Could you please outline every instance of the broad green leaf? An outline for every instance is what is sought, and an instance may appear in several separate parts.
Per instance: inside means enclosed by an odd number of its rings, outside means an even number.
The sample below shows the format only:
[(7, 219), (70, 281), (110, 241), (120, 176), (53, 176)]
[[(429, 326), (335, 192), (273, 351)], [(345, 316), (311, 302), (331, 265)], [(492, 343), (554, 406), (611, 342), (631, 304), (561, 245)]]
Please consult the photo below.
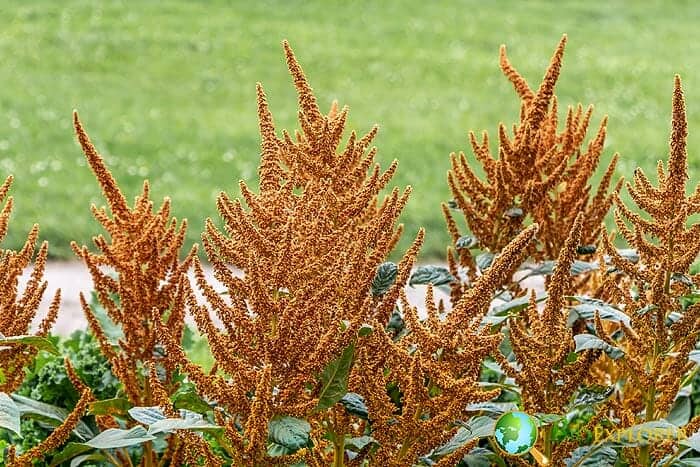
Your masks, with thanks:
[(158, 406), (153, 406), (149, 407), (134, 407), (128, 410), (129, 415), (136, 421), (145, 425), (150, 425), (158, 421), (163, 420), (167, 418), (162, 408)]
[(597, 262), (589, 262), (585, 261), (575, 260), (572, 265), (570, 271), (570, 275), (579, 275), (588, 272), (594, 271), (599, 269), (599, 266)]
[(97, 449), (110, 449), (126, 447), (140, 444), (157, 439), (153, 436), (148, 434), (143, 426), (138, 425), (128, 430), (122, 429), (109, 429), (102, 432), (90, 440), (82, 444)]
[(175, 394), (171, 396), (172, 403), (175, 409), (184, 409), (199, 413), (204, 413), (211, 410), (211, 406), (198, 395), (195, 385), (191, 383), (183, 383), (178, 389)]
[(373, 331), (373, 327), (372, 326), (367, 324), (363, 324), (359, 329), (358, 332), (358, 336), (361, 337), (365, 337), (371, 335)]
[[(556, 265), (556, 261), (549, 260), (538, 263), (532, 263), (524, 265), (521, 269), (526, 270), (529, 272), (521, 280), (526, 277), (551, 275), (554, 271)], [(600, 269), (597, 262), (590, 262), (575, 260), (572, 265), (569, 273), (574, 276)]]
[(20, 434), (20, 411), (16, 404), (8, 394), (0, 392), (0, 429), (6, 429), (11, 431), (18, 435)]
[[(674, 461), (671, 467), (700, 467), (700, 457), (696, 457), (692, 458), (685, 458)], [(658, 465), (668, 465), (662, 462)]]
[(567, 322), (570, 327), (576, 319), (583, 319), (585, 320), (592, 319), (597, 311), (601, 320), (613, 321), (622, 323), (627, 326), (631, 325), (630, 317), (620, 310), (612, 305), (601, 300), (579, 295), (567, 297), (578, 302), (578, 304), (570, 307), (570, 313)]
[(614, 392), (615, 388), (614, 386), (604, 386), (597, 385), (593, 386), (585, 387), (578, 392), (572, 404), (572, 407), (587, 406), (603, 402), (609, 399)]
[(696, 364), (700, 364), (700, 350), (692, 350), (689, 354), (689, 361), (691, 361), (695, 363)]
[(470, 235), (466, 235), (459, 238), (455, 243), (455, 249), (468, 249), (473, 248), (478, 246), (478, 241), (476, 237)]
[(367, 420), (368, 418), (368, 410), (365, 404), (364, 398), (360, 395), (352, 392), (348, 392), (340, 399), (340, 403), (344, 406), (347, 412), (360, 418)]
[[(109, 339), (111, 343), (116, 344), (119, 340), (124, 338), (123, 332), (120, 326), (112, 321), (106, 310), (99, 301), (96, 292), (93, 290), (91, 297), (90, 307), (93, 311), (97, 319), (100, 323), (100, 326), (104, 333)], [(119, 299), (116, 295), (110, 296), (118, 303)]]
[(373, 296), (378, 296), (382, 295), (388, 291), (390, 287), (394, 284), (398, 273), (398, 268), (396, 264), (392, 262), (386, 262), (379, 265), (371, 285), (371, 292)]
[(221, 429), (220, 426), (211, 424), (199, 414), (185, 410), (180, 410), (180, 418), (168, 418), (161, 420), (155, 422), (149, 426), (148, 434), (153, 435), (161, 433), (172, 433), (178, 430), (207, 431), (217, 431)]
[(582, 446), (577, 448), (572, 452), (570, 457), (564, 460), (566, 467), (610, 467), (614, 466), (617, 459), (617, 453), (612, 447), (601, 445), (597, 445), (595, 446)]
[(445, 285), (455, 281), (455, 277), (450, 273), (448, 269), (442, 266), (433, 266), (430, 265), (426, 266), (419, 266), (412, 274), (409, 281), (409, 285), (413, 286), (427, 284), (432, 284), (435, 286)]
[(671, 409), (666, 417), (667, 421), (677, 426), (683, 426), (689, 421), (692, 414), (692, 406), (690, 397), (685, 396), (683, 397), (677, 397)]
[[(27, 416), (44, 420), (49, 422), (56, 427), (61, 424), (70, 413), (65, 409), (41, 402), (22, 396), (13, 393), (11, 396), (18, 408), (22, 417)], [(89, 439), (93, 437), (94, 433), (90, 427), (81, 420), (73, 431), (81, 440)]]
[(110, 415), (124, 418), (132, 407), (132, 405), (127, 398), (113, 398), (100, 401), (95, 401), (89, 405), (89, 412), (93, 415)]
[(504, 216), (513, 219), (520, 218), (524, 216), (524, 211), (519, 207), (515, 206), (508, 209), (504, 212)]
[(493, 262), (495, 257), (494, 253), (486, 251), (476, 256), (475, 262), (479, 270), (483, 272), (489, 268)]
[(573, 337), (574, 338), (576, 346), (574, 351), (578, 353), (585, 350), (603, 350), (611, 359), (618, 359), (624, 356), (624, 352), (619, 348), (612, 346), (596, 336), (589, 334), (580, 334)]
[(476, 438), (483, 438), (492, 436), (494, 432), (495, 420), (486, 416), (477, 416), (470, 419), (460, 427), (452, 438), (445, 444), (434, 450), (426, 457), (431, 460), (435, 461), (443, 457), (452, 453), (468, 442)]
[(588, 245), (581, 245), (577, 247), (577, 254), (583, 255), (596, 253), (597, 249), (596, 245), (590, 244)]
[(320, 376), (321, 388), (318, 398), (318, 403), (315, 410), (324, 410), (329, 408), (336, 404), (347, 392), (348, 382), (348, 378), (353, 361), (355, 348), (353, 343), (345, 349), (341, 355), (327, 364)]
[(504, 413), (514, 411), (518, 409), (517, 405), (512, 402), (480, 402), (478, 403), (474, 403), (467, 405), (465, 410), (469, 412), (480, 412), (480, 414), (500, 415)]
[(475, 447), (466, 454), (458, 465), (458, 467), (490, 467), (493, 463), (492, 459), (497, 456), (495, 453), (490, 450), (483, 447)]
[(310, 437), (311, 425), (305, 420), (288, 416), (278, 416), (269, 421), (268, 432), (268, 453), (272, 456), (276, 456), (292, 454), (301, 449), (308, 446), (310, 442)]
[(679, 442), (682, 445), (692, 449), (700, 453), (700, 432), (697, 432)]
[(81, 465), (86, 462), (91, 461), (104, 462), (108, 460), (103, 454), (97, 453), (93, 453), (91, 454), (87, 454), (79, 456), (73, 459), (70, 464), (70, 467), (77, 467)]
[[(519, 312), (526, 308), (529, 304), (530, 296), (522, 296), (524, 297), (519, 297), (493, 307), (483, 319), (482, 323), (492, 325), (499, 324), (511, 316), (515, 315)], [(547, 299), (547, 293), (541, 292), (536, 294), (535, 301), (538, 303)]]
[(52, 461), (49, 467), (55, 467), (60, 465), (67, 461), (94, 449), (94, 448), (81, 443), (70, 442), (61, 450), (57, 454), (53, 456)]
[(392, 314), (387, 325), (387, 330), (393, 331), (397, 335), (401, 334), (405, 329), (405, 322), (401, 314), (396, 309), (392, 311)]
[(345, 448), (351, 451), (358, 452), (365, 448), (368, 444), (373, 443), (378, 443), (375, 439), (370, 436), (362, 436), (358, 437), (353, 437), (345, 439)]
[(25, 345), (33, 347), (39, 350), (45, 351), (55, 355), (59, 355), (59, 351), (53, 342), (46, 337), (30, 335), (20, 335), (16, 336), (0, 337), (0, 348), (4, 346), (19, 345)]

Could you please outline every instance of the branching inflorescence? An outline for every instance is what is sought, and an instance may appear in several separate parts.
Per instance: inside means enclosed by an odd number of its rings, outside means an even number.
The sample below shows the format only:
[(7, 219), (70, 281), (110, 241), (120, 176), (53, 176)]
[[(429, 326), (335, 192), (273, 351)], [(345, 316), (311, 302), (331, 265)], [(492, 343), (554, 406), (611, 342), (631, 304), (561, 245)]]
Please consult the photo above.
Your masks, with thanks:
[[(505, 124), (500, 124), (498, 132), (498, 157), (492, 156), (488, 135), (484, 131), (481, 142), (470, 132), (472, 150), (486, 177), (479, 178), (464, 153), (452, 154), (448, 181), (455, 205), (463, 214), (470, 231), (481, 249), (497, 254), (529, 221), (541, 225), (537, 241), (529, 248), (533, 259), (539, 261), (556, 259), (578, 213), (585, 213), (580, 237), (583, 245), (596, 244), (602, 222), (612, 203), (612, 196), (608, 191), (617, 159), (615, 155), (606, 170), (595, 194), (591, 195), (590, 180), (599, 164), (605, 141), (607, 117), (602, 120), (594, 138), (583, 148), (593, 109), (591, 105), (584, 111), (581, 105), (568, 108), (563, 128), (559, 128), (558, 105), (554, 89), (560, 73), (566, 40), (565, 35), (557, 47), (539, 88), (534, 92), (506, 57), (505, 45), (500, 48), (500, 68), (513, 85), (521, 101), (520, 120), (510, 137)], [(459, 244), (461, 235), (450, 208), (445, 204), (443, 210), (454, 245), (448, 252), (448, 261), (455, 276), (458, 265), (467, 268), (474, 277), (475, 263), (468, 249)], [(454, 292), (459, 296), (462, 285), (456, 283)], [(620, 184), (612, 192), (619, 192)]]

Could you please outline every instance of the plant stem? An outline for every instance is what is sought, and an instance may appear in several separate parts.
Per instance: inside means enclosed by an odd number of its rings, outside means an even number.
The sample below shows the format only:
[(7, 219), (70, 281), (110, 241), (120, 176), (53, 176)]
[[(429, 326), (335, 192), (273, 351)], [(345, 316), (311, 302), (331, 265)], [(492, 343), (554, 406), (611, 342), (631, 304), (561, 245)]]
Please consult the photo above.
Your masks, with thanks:
[[(645, 419), (646, 423), (654, 420), (655, 399), (656, 393), (655, 388), (652, 384), (647, 394)], [(651, 465), (650, 452), (650, 447), (648, 443), (640, 448), (640, 464), (646, 467)]]
[(342, 433), (336, 433), (334, 436), (334, 456), (333, 467), (344, 467), (344, 463), (345, 455), (344, 453), (345, 449), (345, 435)]
[(551, 424), (544, 426), (543, 432), (544, 455), (547, 460), (551, 459), (552, 451), (552, 431), (553, 427)]

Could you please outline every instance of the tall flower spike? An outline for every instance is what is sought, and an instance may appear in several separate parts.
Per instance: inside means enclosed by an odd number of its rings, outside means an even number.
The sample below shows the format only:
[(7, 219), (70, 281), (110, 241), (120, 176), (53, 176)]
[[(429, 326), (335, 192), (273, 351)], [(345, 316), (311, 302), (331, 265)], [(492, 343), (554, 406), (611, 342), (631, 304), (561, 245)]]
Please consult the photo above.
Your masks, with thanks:
[[(434, 300), (432, 286), (428, 288), (425, 305), (428, 313), (428, 319), (419, 318), (418, 310), (408, 304), (405, 294), (401, 292), (401, 307), (408, 331), (391, 339), (380, 322), (374, 321), (375, 330), (360, 348), (352, 390), (363, 394), (372, 420), (372, 435), (380, 444), (374, 459), (377, 465), (414, 465), (422, 455), (426, 455), (452, 437), (457, 429), (453, 421), (464, 416), (465, 407), (469, 404), (488, 401), (499, 394), (498, 390), (485, 390), (480, 386), (479, 379), (482, 362), (489, 355), (497, 352), (501, 337), (480, 325), (496, 290), (509, 282), (513, 271), (521, 262), (524, 253), (537, 232), (537, 225), (532, 225), (519, 234), (494, 261), (492, 265), (444, 318), (439, 316)], [(402, 394), (400, 411), (387, 394), (387, 388), (394, 388)], [(453, 458), (447, 457), (441, 461), (445, 466)]]
[(573, 349), (573, 340), (572, 331), (566, 325), (568, 310), (566, 306), (566, 296), (571, 292), (572, 282), (570, 272), (581, 237), (584, 223), (583, 215), (579, 213), (560, 253), (551, 279), (547, 287), (547, 299), (545, 303), (544, 310), (540, 313), (533, 299), (522, 318), (510, 318), (510, 340), (515, 360), (521, 368), (517, 369), (500, 353), (495, 354), (501, 365), (508, 375), (514, 378), (521, 390), (524, 409), (530, 413), (562, 413), (572, 395), (584, 381), (588, 374), (590, 367), (598, 356), (597, 351), (586, 351), (574, 362), (567, 362), (567, 356)]
[[(240, 182), (241, 201), (221, 192), (216, 204), (225, 227), (222, 231), (209, 219), (202, 237), (203, 247), (219, 281), (228, 291), (224, 297), (206, 279), (198, 260), (194, 260), (196, 285), (209, 306), (199, 305), (193, 290), (188, 290), (186, 300), (201, 333), (205, 334), (222, 375), (208, 377), (188, 361), (174, 339), (166, 339), (172, 355), (178, 355), (183, 366), (203, 392), (223, 406), (231, 418), (225, 422), (230, 443), (235, 446), (241, 464), (283, 462), (267, 455), (267, 431), (271, 418), (287, 415), (306, 418), (313, 427), (321, 426), (327, 415), (337, 432), (356, 430), (346, 417), (333, 415), (334, 408), (318, 408), (324, 393), (323, 384), (317, 376), (352, 345), (358, 345), (358, 331), (362, 324), (379, 318), (385, 324), (408, 277), (423, 233), (400, 266), (400, 277), (384, 297), (373, 297), (370, 288), (378, 266), (386, 260), (402, 229), (396, 223), (410, 192), (396, 189), (386, 196), (381, 196), (397, 168), (395, 162), (384, 173), (374, 161), (377, 149), (369, 148), (377, 128), (358, 138), (354, 132), (342, 146), (348, 108), (332, 105), (329, 114), (322, 114), (314, 93), (288, 42), (282, 44), (299, 100), (299, 131), (294, 139), (287, 131), (278, 136), (262, 85), (257, 86), (258, 115), (261, 136), (260, 193)], [(323, 459), (333, 443), (321, 437), (310, 451), (301, 450), (292, 456)], [(231, 270), (230, 263), (245, 274), (242, 278)], [(170, 330), (160, 325), (160, 332), (166, 336)]]
[[(535, 93), (508, 59), (503, 46), (500, 52), (500, 65), (504, 74), (513, 85), (521, 101), (521, 116), (511, 135), (504, 124), (499, 125), (497, 158), (491, 154), (486, 131), (481, 142), (470, 132), (472, 150), (486, 175), (485, 180), (478, 176), (463, 153), (452, 153), (448, 182), (456, 206), (464, 216), (468, 227), (481, 249), (497, 254), (530, 221), (540, 224), (539, 240), (530, 247), (529, 252), (536, 261), (555, 259), (579, 212), (583, 212), (586, 220), (583, 226), (582, 239), (583, 244), (595, 244), (600, 232), (600, 225), (613, 201), (607, 192), (617, 158), (613, 157), (596, 195), (592, 197), (590, 181), (599, 164), (604, 147), (607, 118), (603, 119), (593, 139), (584, 147), (584, 141), (592, 114), (592, 106), (584, 111), (582, 106), (568, 109), (564, 127), (559, 129), (558, 105), (553, 91), (560, 74), (566, 40), (564, 35), (554, 53), (540, 85)], [(472, 282), (477, 276), (476, 266), (468, 250), (457, 246), (461, 236), (451, 210), (442, 206), (455, 249), (448, 253), (448, 262), (466, 269)], [(468, 284), (454, 283), (453, 300), (457, 300), (468, 288)]]
[[(109, 216), (105, 208), (92, 207), (92, 213), (108, 234), (108, 238), (98, 235), (92, 239), (99, 252), (93, 253), (85, 246), (79, 247), (74, 241), (71, 245), (73, 250), (84, 262), (92, 277), (96, 298), (111, 320), (120, 327), (123, 337), (117, 342), (111, 341), (82, 293), (80, 301), (91, 330), (96, 337), (104, 354), (110, 361), (113, 373), (122, 381), (126, 395), (133, 406), (149, 406), (156, 402), (158, 394), (152, 392), (160, 387), (175, 392), (180, 385), (174, 374), (175, 362), (157, 350), (160, 344), (157, 326), (167, 326), (171, 337), (179, 342), (183, 336), (186, 293), (186, 274), (196, 253), (195, 246), (182, 262), (179, 257), (184, 240), (187, 223), (183, 220), (179, 225), (176, 219), (170, 217), (170, 200), (165, 198), (160, 208), (154, 212), (148, 181), (144, 182), (142, 192), (130, 207), (103, 159), (92, 144), (75, 112), (74, 123), (76, 134), (91, 168), (101, 187), (113, 216)], [(160, 386), (151, 383), (144, 369), (152, 363), (162, 365), (165, 370)], [(171, 443), (178, 443), (178, 435), (169, 438)]]
[[(689, 370), (688, 358), (700, 333), (700, 307), (684, 305), (683, 297), (695, 291), (700, 281), (700, 275), (690, 275), (690, 267), (700, 253), (700, 224), (691, 222), (691, 216), (700, 213), (698, 201), (699, 184), (690, 196), (686, 196), (686, 184), (689, 178), (686, 141), (688, 133), (685, 105), (680, 77), (675, 76), (672, 103), (672, 119), (668, 162), (665, 170), (661, 160), (657, 166), (658, 184), (654, 185), (641, 169), (635, 171), (633, 183), (627, 183), (627, 190), (638, 209), (628, 208), (619, 196), (615, 197), (617, 227), (623, 238), (638, 253), (638, 261), (632, 261), (620, 254), (614, 245), (612, 236), (603, 235), (605, 249), (618, 273), (620, 305), (631, 318), (631, 326), (619, 328), (596, 323), (596, 331), (624, 351), (624, 358), (614, 361), (617, 379), (627, 383), (621, 386), (619, 397), (623, 406), (631, 410), (632, 416), (626, 418), (628, 425), (644, 421), (648, 422), (666, 417), (678, 395), (681, 382)], [(651, 452), (643, 447), (636, 453), (645, 461), (663, 458), (663, 450)], [(625, 338), (615, 342), (612, 337), (621, 330)]]
[[(47, 285), (43, 278), (48, 251), (48, 243), (43, 241), (37, 253), (35, 250), (39, 234), (39, 225), (33, 225), (23, 246), (19, 251), (7, 250), (0, 251), (0, 311), (0, 336), (11, 337), (29, 334)], [(10, 393), (17, 389), (24, 379), (25, 373), (24, 367), (30, 363), (38, 351), (33, 347), (18, 343), (0, 345), (0, 392)], [(14, 177), (8, 176), (0, 188), (0, 203), (5, 202), (0, 214), (0, 241), (4, 238), (7, 232), (13, 205), (13, 198), (7, 196)], [(56, 318), (59, 310), (61, 293), (60, 288), (55, 294), (47, 314), (39, 324), (37, 335), (47, 336)], [(31, 264), (33, 270), (23, 290), (18, 290), (19, 279)]]

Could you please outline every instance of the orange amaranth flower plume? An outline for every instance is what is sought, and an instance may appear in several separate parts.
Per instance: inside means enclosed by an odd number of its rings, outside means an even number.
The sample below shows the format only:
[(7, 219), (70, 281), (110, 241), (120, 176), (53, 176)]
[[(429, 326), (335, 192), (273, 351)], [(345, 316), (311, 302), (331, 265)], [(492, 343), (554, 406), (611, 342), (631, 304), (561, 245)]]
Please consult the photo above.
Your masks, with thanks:
[[(603, 118), (593, 139), (584, 147), (584, 142), (594, 107), (569, 107), (563, 128), (559, 128), (558, 107), (554, 89), (560, 73), (566, 40), (565, 35), (556, 49), (539, 88), (534, 92), (509, 61), (503, 45), (500, 52), (501, 69), (513, 85), (521, 101), (520, 122), (513, 127), (512, 137), (504, 124), (499, 125), (497, 158), (491, 154), (488, 135), (485, 131), (480, 142), (472, 132), (470, 139), (475, 158), (482, 166), (485, 178), (478, 177), (463, 153), (451, 154), (451, 169), (448, 173), (448, 181), (453, 197), (454, 207), (461, 211), (472, 234), (480, 249), (497, 253), (530, 221), (540, 225), (538, 239), (529, 250), (536, 261), (555, 259), (578, 213), (585, 213), (582, 228), (582, 244), (596, 244), (601, 228), (601, 224), (612, 203), (612, 196), (608, 192), (617, 159), (616, 154), (606, 170), (595, 194), (591, 193), (590, 180), (599, 165), (605, 141), (607, 117)], [(450, 207), (442, 205), (454, 246), (448, 250), (448, 261), (455, 276), (459, 265), (468, 269), (471, 280), (476, 276), (474, 259), (461, 241), (462, 237)], [(457, 299), (467, 285), (456, 283), (452, 286)], [(612, 193), (619, 192), (619, 183)]]
[[(14, 341), (10, 338), (29, 334), (33, 320), (36, 316), (42, 298), (47, 287), (43, 277), (48, 251), (48, 242), (44, 241), (36, 253), (36, 246), (39, 235), (39, 227), (35, 224), (30, 231), (23, 247), (18, 251), (4, 249), (0, 251), (0, 337), (6, 340), (0, 343), (0, 392), (11, 393), (20, 386), (25, 376), (24, 366), (30, 363), (36, 354), (36, 348)], [(0, 213), (0, 241), (5, 238), (13, 206), (13, 198), (7, 196), (14, 177), (9, 176), (0, 187), (0, 203), (6, 201)], [(46, 337), (56, 319), (60, 304), (60, 290), (57, 290), (51, 304), (48, 312), (39, 325), (37, 335)], [(25, 270), (33, 261), (33, 271), (23, 291), (19, 291), (19, 280)]]
[[(284, 414), (308, 419), (314, 431), (323, 422), (326, 412), (317, 408), (325, 390), (317, 375), (356, 341), (361, 324), (374, 320), (386, 324), (411, 270), (423, 233), (399, 266), (398, 280), (383, 296), (373, 297), (370, 288), (378, 266), (393, 248), (403, 229), (395, 224), (411, 190), (394, 189), (385, 197), (378, 196), (396, 171), (396, 161), (383, 172), (375, 161), (376, 149), (369, 147), (377, 132), (376, 126), (362, 137), (352, 132), (341, 146), (349, 109), (333, 103), (327, 115), (321, 112), (315, 96), (288, 42), (283, 43), (287, 63), (298, 94), (300, 130), (292, 135), (285, 131), (278, 136), (263, 88), (257, 84), (258, 113), (262, 151), (259, 172), (259, 194), (240, 182), (242, 201), (221, 192), (216, 203), (225, 227), (223, 232), (209, 219), (201, 241), (219, 282), (228, 290), (224, 297), (205, 278), (202, 266), (194, 259), (196, 283), (209, 305), (200, 305), (191, 291), (187, 299), (200, 331), (206, 335), (221, 375), (206, 375), (192, 365), (186, 363), (189, 374), (203, 393), (221, 403), (232, 416), (227, 430), (241, 462), (290, 462), (290, 457), (269, 458), (267, 454), (268, 422)], [(296, 452), (293, 458), (303, 457), (325, 465), (328, 439), (314, 439), (314, 449)], [(208, 311), (212, 310), (223, 325), (221, 329)], [(229, 268), (231, 264), (243, 273), (242, 278)], [(236, 430), (235, 423), (242, 423), (243, 431)]]

